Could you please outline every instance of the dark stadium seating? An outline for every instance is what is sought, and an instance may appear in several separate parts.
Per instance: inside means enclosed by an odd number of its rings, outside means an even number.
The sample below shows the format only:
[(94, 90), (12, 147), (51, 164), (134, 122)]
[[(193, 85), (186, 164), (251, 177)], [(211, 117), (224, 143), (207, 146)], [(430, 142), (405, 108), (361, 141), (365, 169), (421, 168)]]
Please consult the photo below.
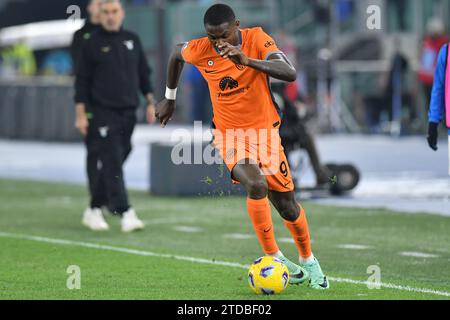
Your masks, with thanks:
[(7, 139), (29, 140), (63, 142), (68, 141), (80, 141), (80, 136), (74, 127), (73, 87), (71, 83), (59, 83), (47, 82), (43, 79), (23, 82), (0, 83), (0, 131), (0, 138)]

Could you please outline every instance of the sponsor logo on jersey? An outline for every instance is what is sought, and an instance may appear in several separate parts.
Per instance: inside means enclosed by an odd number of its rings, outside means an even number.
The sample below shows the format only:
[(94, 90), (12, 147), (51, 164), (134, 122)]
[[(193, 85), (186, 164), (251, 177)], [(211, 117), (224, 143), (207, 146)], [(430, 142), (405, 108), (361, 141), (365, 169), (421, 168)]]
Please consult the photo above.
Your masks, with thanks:
[(227, 77), (222, 78), (219, 84), (220, 89), (221, 91), (225, 91), (227, 89), (231, 90), (239, 87), (239, 85), (238, 81), (229, 76), (225, 76)]

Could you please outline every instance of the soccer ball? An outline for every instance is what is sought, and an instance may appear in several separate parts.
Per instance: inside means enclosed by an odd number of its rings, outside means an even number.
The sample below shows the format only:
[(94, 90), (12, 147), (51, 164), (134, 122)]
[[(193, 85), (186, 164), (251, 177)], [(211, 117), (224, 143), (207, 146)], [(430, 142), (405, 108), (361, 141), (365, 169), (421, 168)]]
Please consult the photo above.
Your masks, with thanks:
[(250, 266), (248, 274), (248, 281), (251, 288), (256, 294), (263, 294), (268, 295), (281, 293), (288, 285), (289, 277), (289, 272), (286, 266), (279, 259), (269, 256), (265, 256), (254, 261), (254, 263)]

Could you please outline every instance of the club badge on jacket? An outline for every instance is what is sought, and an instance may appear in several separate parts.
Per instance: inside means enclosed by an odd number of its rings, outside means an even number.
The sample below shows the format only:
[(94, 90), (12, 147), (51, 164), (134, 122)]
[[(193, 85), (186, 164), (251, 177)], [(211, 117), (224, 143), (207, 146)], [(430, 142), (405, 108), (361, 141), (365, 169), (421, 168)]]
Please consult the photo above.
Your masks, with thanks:
[(122, 43), (128, 48), (128, 50), (132, 51), (134, 48), (134, 41), (132, 40), (127, 40)]
[(103, 127), (100, 127), (98, 128), (100, 135), (102, 138), (106, 138), (108, 135), (108, 133), (109, 127), (107, 126)]

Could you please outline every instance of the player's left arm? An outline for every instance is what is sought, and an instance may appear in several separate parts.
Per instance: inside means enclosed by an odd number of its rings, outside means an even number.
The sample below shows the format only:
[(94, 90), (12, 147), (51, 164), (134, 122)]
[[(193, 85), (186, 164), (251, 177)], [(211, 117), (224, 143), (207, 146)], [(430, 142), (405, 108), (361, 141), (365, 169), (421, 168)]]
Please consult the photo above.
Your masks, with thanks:
[(266, 60), (253, 59), (245, 55), (239, 48), (235, 47), (228, 43), (225, 43), (219, 47), (220, 53), (223, 58), (228, 58), (236, 64), (238, 64), (250, 67), (262, 72), (276, 79), (292, 82), (296, 80), (296, 71), (294, 67), (282, 52), (275, 52), (269, 55)]

